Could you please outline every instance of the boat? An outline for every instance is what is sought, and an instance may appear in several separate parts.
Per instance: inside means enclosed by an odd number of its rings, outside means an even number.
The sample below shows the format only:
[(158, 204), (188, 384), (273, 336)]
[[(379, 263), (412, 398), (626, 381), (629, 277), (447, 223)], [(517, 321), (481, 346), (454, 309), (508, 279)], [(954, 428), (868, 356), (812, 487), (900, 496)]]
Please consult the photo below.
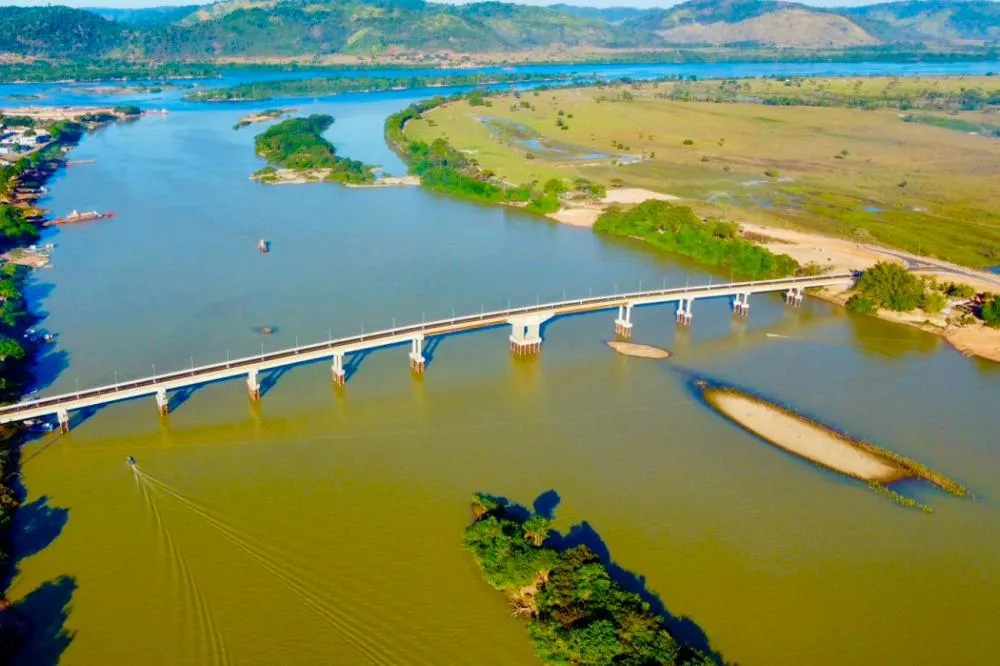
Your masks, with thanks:
[(61, 218), (56, 218), (46, 222), (44, 226), (62, 225), (103, 219), (107, 219), (115, 217), (114, 211), (100, 212), (95, 210), (87, 211), (81, 213), (74, 209), (71, 213)]
[(264, 254), (268, 253), (270, 250), (270, 242), (264, 239), (259, 239), (257, 247), (259, 253)]
[(135, 467), (137, 462), (136, 459), (132, 456), (128, 456), (127, 461), (128, 465)]

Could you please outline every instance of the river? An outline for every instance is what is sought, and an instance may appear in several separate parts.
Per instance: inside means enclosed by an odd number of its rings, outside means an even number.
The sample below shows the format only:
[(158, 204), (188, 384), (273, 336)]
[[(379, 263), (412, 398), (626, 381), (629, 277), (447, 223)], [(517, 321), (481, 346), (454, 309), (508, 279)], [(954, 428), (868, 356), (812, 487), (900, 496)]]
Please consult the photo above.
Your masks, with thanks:
[[(335, 389), (326, 363), (297, 367), (270, 381), (258, 406), (238, 381), (205, 386), (179, 398), (167, 420), (159, 420), (152, 399), (100, 408), (64, 436), (48, 433), (22, 452), (27, 502), (19, 515), (18, 568), (10, 596), (37, 627), (18, 663), (269, 664), (537, 664), (522, 624), (481, 577), (461, 543), (471, 493), (484, 490), (526, 504), (550, 490), (558, 494), (557, 527), (593, 533), (620, 566), (645, 578), (648, 589), (728, 660), (747, 665), (988, 663), (1000, 647), (994, 624), (1000, 608), (1000, 453), (995, 432), (1000, 367), (964, 358), (934, 336), (811, 300), (794, 310), (775, 297), (755, 297), (748, 320), (734, 320), (723, 302), (696, 303), (691, 330), (676, 329), (669, 306), (635, 311), (635, 340), (672, 349), (667, 363), (618, 356), (602, 343), (614, 334), (611, 312), (556, 320), (546, 328), (543, 352), (533, 360), (511, 358), (504, 329), (449, 337), (434, 348), (424, 378), (410, 376), (405, 349), (385, 349), (362, 358), (344, 390)], [(254, 127), (233, 131), (233, 122), (262, 105), (192, 105), (173, 93), (106, 98), (32, 85), (49, 104), (133, 101), (171, 111), (87, 135), (71, 159), (95, 161), (63, 170), (49, 183), (48, 209), (116, 210), (116, 219), (45, 232), (55, 247), (52, 267), (35, 273), (29, 296), (59, 341), (39, 365), (39, 390), (50, 394), (355, 332), (519, 303), (721, 278), (638, 247), (510, 210), (480, 206), (408, 188), (369, 190), (323, 185), (269, 187), (252, 183)], [(975, 497), (961, 500), (916, 483), (901, 488), (936, 509), (932, 515), (901, 508), (866, 488), (784, 454), (712, 414), (687, 389), (686, 370), (737, 383), (925, 464), (969, 486)], [(404, 168), (381, 140), (383, 118), (425, 93), (413, 92), (295, 101), (301, 111), (330, 113), (338, 120), (327, 134), (341, 153), (401, 173)], [(906, 73), (997, 71), (997, 62), (972, 65), (901, 66)], [(693, 66), (699, 76), (778, 71), (776, 65)], [(896, 66), (820, 65), (785, 67), (824, 73), (895, 71)], [(258, 237), (272, 241), (271, 254), (256, 254)], [(138, 458), (142, 477), (124, 463), (128, 455)], [(0, 96), (28, 89), (0, 85)]]

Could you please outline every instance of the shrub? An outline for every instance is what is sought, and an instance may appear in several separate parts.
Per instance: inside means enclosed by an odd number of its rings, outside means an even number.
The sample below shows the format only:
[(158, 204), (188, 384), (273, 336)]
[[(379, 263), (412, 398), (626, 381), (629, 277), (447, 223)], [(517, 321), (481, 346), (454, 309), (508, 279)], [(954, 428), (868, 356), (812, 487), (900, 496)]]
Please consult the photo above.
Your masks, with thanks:
[(781, 173), (777, 170), (773, 169), (767, 169), (764, 173), (766, 177), (773, 178), (777, 178), (780, 174)]
[(948, 296), (953, 298), (970, 299), (975, 296), (975, 289), (969, 285), (951, 282), (944, 285), (944, 293)]
[(928, 290), (923, 295), (920, 305), (921, 309), (930, 314), (935, 314), (941, 312), (947, 304), (947, 299), (941, 292), (934, 290)]
[(877, 313), (878, 307), (870, 298), (858, 294), (854, 294), (847, 301), (846, 306), (850, 311), (862, 314), (872, 315)]
[(912, 310), (920, 306), (924, 298), (924, 286), (920, 279), (899, 264), (887, 262), (880, 262), (868, 269), (859, 280), (856, 286), (857, 291), (868, 298), (878, 307), (901, 312)]
[(683, 140), (682, 144), (688, 146), (693, 145), (694, 141), (690, 139), (686, 139), (684, 140)]
[(1000, 327), (1000, 295), (993, 294), (985, 299), (981, 311), (981, 316), (988, 326), (995, 327)]

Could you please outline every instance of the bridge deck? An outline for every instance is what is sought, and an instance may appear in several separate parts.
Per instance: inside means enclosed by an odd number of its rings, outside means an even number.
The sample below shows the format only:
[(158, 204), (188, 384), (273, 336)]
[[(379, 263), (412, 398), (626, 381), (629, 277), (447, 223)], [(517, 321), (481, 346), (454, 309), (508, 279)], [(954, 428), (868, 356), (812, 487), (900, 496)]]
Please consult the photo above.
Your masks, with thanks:
[(429, 338), (465, 331), (489, 328), (505, 324), (513, 318), (542, 314), (548, 318), (580, 313), (614, 309), (623, 305), (639, 306), (673, 302), (682, 299), (700, 300), (733, 296), (739, 294), (783, 291), (788, 289), (833, 286), (847, 283), (856, 279), (852, 273), (825, 276), (788, 278), (783, 279), (655, 290), (569, 300), (481, 313), (410, 325), (290, 348), (99, 387), (17, 403), (0, 408), (0, 423), (20, 421), (158, 393), (241, 376), (276, 368), (309, 362), (369, 349), (404, 344), (419, 336)]

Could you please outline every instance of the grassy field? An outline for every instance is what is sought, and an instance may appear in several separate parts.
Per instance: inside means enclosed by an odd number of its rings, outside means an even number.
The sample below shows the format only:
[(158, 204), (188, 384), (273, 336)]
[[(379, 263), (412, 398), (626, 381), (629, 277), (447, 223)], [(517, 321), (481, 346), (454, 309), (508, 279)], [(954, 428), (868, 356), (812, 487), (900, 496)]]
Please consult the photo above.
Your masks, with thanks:
[[(973, 266), (1000, 265), (1000, 140), (959, 130), (974, 125), (1000, 126), (1000, 116), (990, 104), (975, 111), (946, 112), (920, 103), (919, 111), (894, 108), (871, 110), (830, 106), (775, 106), (754, 102), (677, 101), (668, 98), (681, 86), (717, 86), (725, 82), (647, 84), (612, 88), (578, 88), (493, 96), (485, 106), (461, 101), (436, 109), (406, 125), (407, 137), (429, 141), (441, 136), (505, 180), (513, 184), (583, 177), (608, 186), (625, 185), (680, 196), (704, 215), (773, 225), (798, 227), (869, 241), (875, 241)], [(860, 88), (885, 101), (886, 89), (906, 92), (900, 96), (929, 101), (977, 87), (987, 96), (1000, 79), (959, 77), (947, 79), (905, 78), (799, 80), (803, 87), (848, 95)], [(763, 94), (786, 83), (774, 80), (751, 80), (748, 95)], [(926, 117), (942, 118), (944, 127), (926, 123)], [(920, 115), (921, 122), (904, 122), (906, 114)]]

